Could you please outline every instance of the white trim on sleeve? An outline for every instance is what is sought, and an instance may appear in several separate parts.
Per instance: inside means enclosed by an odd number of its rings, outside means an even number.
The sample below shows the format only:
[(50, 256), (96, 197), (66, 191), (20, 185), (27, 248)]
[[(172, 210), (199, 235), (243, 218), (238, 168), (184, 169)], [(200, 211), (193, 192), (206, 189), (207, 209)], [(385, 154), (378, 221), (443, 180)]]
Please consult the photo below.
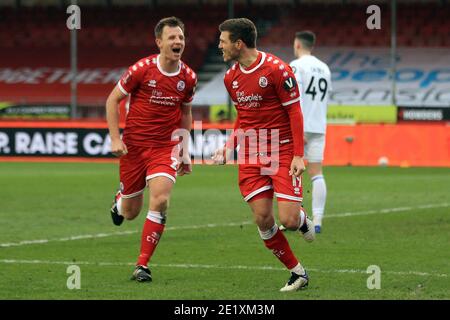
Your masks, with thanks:
[(128, 95), (129, 94), (122, 86), (120, 82), (121, 81), (118, 81), (117, 85), (120, 90), (124, 95)]
[(300, 97), (297, 98), (281, 104), (283, 105), (281, 106), (286, 106), (294, 103), (298, 101), (300, 101)]

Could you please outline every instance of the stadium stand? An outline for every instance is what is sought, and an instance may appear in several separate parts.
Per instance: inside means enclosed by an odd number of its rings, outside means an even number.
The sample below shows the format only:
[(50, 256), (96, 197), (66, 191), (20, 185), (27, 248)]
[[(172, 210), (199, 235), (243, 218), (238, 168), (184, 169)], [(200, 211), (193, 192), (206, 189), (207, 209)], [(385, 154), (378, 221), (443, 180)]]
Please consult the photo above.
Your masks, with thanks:
[[(187, 43), (183, 59), (195, 70), (200, 71), (210, 57), (219, 58), (217, 47), (218, 24), (228, 17), (226, 4), (190, 4), (181, 5), (158, 5), (157, 10), (149, 6), (90, 6), (82, 11), (82, 28), (78, 34), (78, 68), (85, 68), (124, 68), (143, 56), (157, 51), (153, 35), (153, 27), (160, 18), (171, 15), (179, 16), (186, 24)], [(235, 5), (235, 16), (247, 16), (257, 23), (260, 36), (259, 46), (291, 50), (293, 33), (301, 29), (312, 29), (318, 36), (318, 46), (379, 47), (388, 47), (390, 43), (389, 10), (388, 5), (380, 5), (383, 13), (383, 28), (379, 30), (370, 30), (361, 27), (367, 20), (366, 6), (361, 4), (307, 3), (285, 5), (253, 3)], [(70, 34), (65, 26), (67, 14), (63, 6), (37, 6), (16, 8), (1, 6), (0, 14), (0, 69), (11, 68), (70, 68)], [(397, 39), (399, 47), (450, 47), (450, 6), (436, 3), (414, 3), (402, 2), (398, 7)], [(43, 92), (41, 85), (27, 87), (27, 96), (23, 96), (23, 87), (2, 89), (0, 100), (24, 103), (67, 103), (69, 99), (69, 82), (53, 89), (54, 95)], [(111, 81), (102, 85), (80, 86), (79, 104), (101, 106), (111, 86)], [(199, 76), (200, 80), (207, 81), (211, 78)], [(211, 75), (219, 69), (211, 69)]]

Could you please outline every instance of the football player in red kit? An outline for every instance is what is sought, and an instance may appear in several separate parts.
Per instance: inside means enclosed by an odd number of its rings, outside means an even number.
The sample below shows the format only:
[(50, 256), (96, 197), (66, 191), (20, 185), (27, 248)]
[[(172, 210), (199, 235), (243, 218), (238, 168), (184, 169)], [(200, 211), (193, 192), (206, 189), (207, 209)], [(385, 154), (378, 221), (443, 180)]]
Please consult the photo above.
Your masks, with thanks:
[(248, 203), (253, 213), (260, 235), (266, 246), (286, 267), (291, 273), (290, 279), (280, 291), (293, 291), (307, 287), (309, 279), (307, 273), (292, 251), (286, 238), (275, 222), (273, 211), (273, 196), (277, 197), (279, 220), (286, 228), (299, 231), (307, 242), (315, 239), (314, 227), (302, 208), (302, 194), (301, 175), (305, 169), (303, 161), (303, 120), (300, 105), (299, 89), (290, 66), (274, 55), (256, 50), (257, 31), (252, 21), (244, 18), (226, 20), (219, 26), (220, 34), (219, 48), (222, 49), (224, 61), (237, 60), (226, 73), (224, 79), (225, 86), (237, 110), (237, 117), (233, 134), (224, 147), (216, 150), (212, 159), (217, 163), (225, 163), (235, 146), (239, 145), (238, 157), (239, 169), (239, 185), (242, 196)]
[[(132, 278), (140, 282), (152, 280), (151, 273), (148, 267), (148, 263), (164, 231), (169, 198), (177, 176), (192, 172), (189, 154), (185, 147), (180, 157), (180, 139), (173, 135), (179, 128), (189, 132), (192, 122), (191, 105), (197, 80), (196, 75), (185, 63), (180, 60), (185, 46), (184, 24), (177, 17), (169, 17), (159, 21), (155, 28), (155, 37), (160, 53), (143, 58), (130, 67), (111, 92), (106, 103), (107, 119), (111, 141), (111, 152), (120, 158), (120, 190), (116, 195), (111, 211), (112, 220), (115, 225), (121, 225), (124, 219), (131, 220), (138, 216), (142, 208), (144, 190), (148, 186), (150, 190), (149, 207), (142, 234), (140, 252)], [(119, 102), (128, 96), (126, 121), (122, 139), (119, 132), (118, 109)]]

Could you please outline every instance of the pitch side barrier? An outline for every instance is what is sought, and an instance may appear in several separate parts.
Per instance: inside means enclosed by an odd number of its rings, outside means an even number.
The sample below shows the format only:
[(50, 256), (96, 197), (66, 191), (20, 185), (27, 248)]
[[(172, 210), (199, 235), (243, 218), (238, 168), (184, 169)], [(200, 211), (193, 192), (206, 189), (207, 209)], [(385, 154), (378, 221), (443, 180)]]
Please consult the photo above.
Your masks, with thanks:
[[(450, 167), (450, 122), (433, 123), (429, 122), (419, 123), (410, 122), (394, 124), (364, 124), (342, 125), (332, 124), (328, 125), (324, 164), (343, 166), (347, 165), (362, 166), (425, 166)], [(70, 162), (114, 162), (118, 160), (110, 152), (110, 140), (106, 122), (68, 121), (41, 121), (37, 122), (29, 121), (0, 121), (0, 161), (47, 161)], [(194, 163), (202, 163), (211, 164), (211, 155), (218, 147), (223, 146), (232, 131), (233, 124), (220, 124), (195, 121), (190, 132), (190, 151)]]

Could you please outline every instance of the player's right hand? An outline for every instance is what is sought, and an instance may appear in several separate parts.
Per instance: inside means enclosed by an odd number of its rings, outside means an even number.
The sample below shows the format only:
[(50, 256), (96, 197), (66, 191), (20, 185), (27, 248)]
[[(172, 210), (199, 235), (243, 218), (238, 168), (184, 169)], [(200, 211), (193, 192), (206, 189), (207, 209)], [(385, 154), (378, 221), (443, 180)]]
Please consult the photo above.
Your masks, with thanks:
[(214, 162), (214, 164), (223, 165), (225, 164), (231, 153), (231, 150), (225, 147), (219, 147), (214, 153), (211, 158)]
[(222, 165), (226, 164), (227, 160), (232, 158), (232, 156), (233, 150), (225, 147), (220, 147), (222, 148), (218, 148), (214, 153), (211, 158), (214, 162), (214, 164)]
[(115, 156), (120, 157), (125, 155), (128, 153), (126, 145), (125, 145), (121, 139), (116, 139), (118, 140), (112, 140), (111, 143), (111, 151)]
[(214, 164), (222, 165), (225, 164), (226, 159), (225, 158), (225, 148), (221, 147), (221, 148), (216, 149), (214, 153), (211, 158), (214, 162)]

